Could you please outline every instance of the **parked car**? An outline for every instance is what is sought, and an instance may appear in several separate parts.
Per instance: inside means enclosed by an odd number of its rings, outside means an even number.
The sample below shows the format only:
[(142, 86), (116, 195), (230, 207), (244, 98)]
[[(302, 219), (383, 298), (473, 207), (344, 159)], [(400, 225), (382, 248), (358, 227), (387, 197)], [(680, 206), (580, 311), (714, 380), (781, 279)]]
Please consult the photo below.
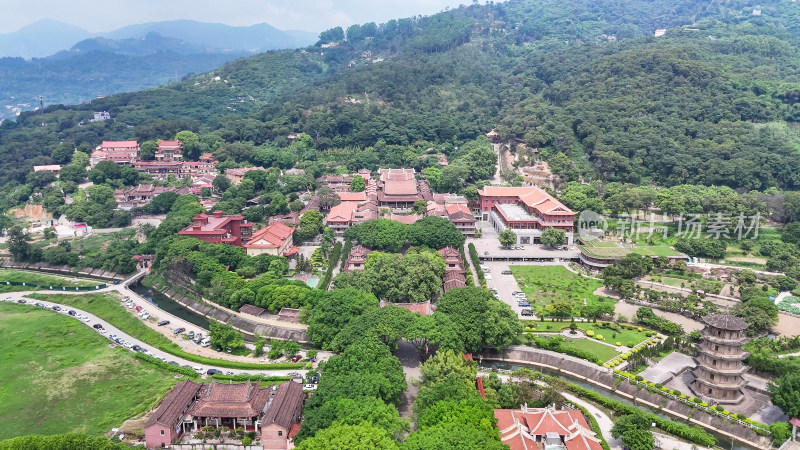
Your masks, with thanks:
[(292, 364), (293, 363), (295, 363), (301, 360), (303, 358), (299, 355), (296, 356), (291, 359)]
[(88, 317), (83, 317), (82, 320), (87, 323), (90, 322), (90, 318), (87, 316)]
[(57, 305), (56, 305), (51, 308), (55, 311), (61, 311), (61, 307)]
[(141, 306), (136, 305), (138, 306), (135, 307), (136, 311), (142, 311), (143, 307)]
[(303, 390), (316, 390), (317, 386), (314, 384), (306, 384), (303, 386)]
[(512, 271), (510, 270), (503, 270), (501, 273), (501, 274), (506, 275), (512, 275)]
[(27, 301), (23, 299), (20, 299), (16, 302), (22, 304), (28, 303), (27, 302)]
[(189, 331), (188, 335), (189, 339), (193, 339), (194, 337), (194, 331)]
[(179, 364), (175, 361), (171, 361), (167, 362), (167, 364), (178, 366)]
[(182, 333), (187, 330), (186, 329), (182, 327), (180, 327), (174, 330), (174, 334), (177, 335)]
[(69, 310), (68, 313), (71, 316), (75, 316), (76, 314), (77, 313), (73, 310)]
[(149, 313), (146, 313), (141, 316), (142, 320), (146, 320), (150, 317)]
[(524, 309), (521, 311), (521, 315), (526, 316), (532, 316), (533, 314), (532, 310), (530, 309)]
[(206, 373), (208, 375), (222, 374), (223, 372), (219, 370), (215, 369), (208, 369)]
[(204, 369), (202, 367), (196, 366), (191, 368), (196, 371), (198, 374), (202, 375), (204, 373)]
[[(225, 374), (229, 376), (232, 376), (236, 374), (232, 371), (227, 371)], [(248, 375), (243, 373), (242, 375)]]
[(200, 344), (202, 341), (203, 340), (202, 333), (196, 333), (193, 340), (196, 344)]
[(134, 345), (130, 342), (125, 342), (124, 345), (126, 348), (131, 349), (133, 346)]
[(101, 329), (104, 327), (100, 324), (95, 324), (94, 323), (93, 328), (97, 329)]
[(168, 320), (163, 320), (159, 322), (158, 321), (158, 326), (162, 326), (170, 324), (170, 321)]
[(530, 302), (526, 301), (519, 301), (518, 304), (518, 306), (523, 307), (531, 307)]
[(299, 373), (295, 372), (291, 372), (287, 374), (287, 376), (292, 377), (300, 377), (301, 375)]
[(208, 347), (211, 345), (210, 338), (207, 337), (203, 339), (200, 344), (203, 347)]
[(132, 349), (136, 351), (140, 351), (141, 349), (142, 348), (138, 345), (134, 345), (133, 344)]

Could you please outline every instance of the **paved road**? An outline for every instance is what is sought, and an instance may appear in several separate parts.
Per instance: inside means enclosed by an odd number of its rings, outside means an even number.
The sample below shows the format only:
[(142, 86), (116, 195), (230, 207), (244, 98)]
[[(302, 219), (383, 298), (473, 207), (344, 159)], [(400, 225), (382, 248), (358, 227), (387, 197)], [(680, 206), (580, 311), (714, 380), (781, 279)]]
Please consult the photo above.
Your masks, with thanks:
[[(10, 293), (4, 295), (0, 301), (10, 302), (18, 305), (18, 300), (25, 300), (29, 306), (37, 302), (44, 305), (50, 311), (54, 314), (60, 314), (52, 309), (53, 306), (60, 306), (62, 310), (61, 314), (67, 315), (66, 311), (72, 310), (81, 315), (88, 318), (88, 321), (81, 320), (81, 322), (94, 330), (93, 325), (100, 324), (108, 332), (102, 335), (108, 338), (109, 336), (114, 335), (134, 345), (138, 345), (146, 349), (150, 350), (151, 346), (123, 332), (109, 323), (99, 318), (92, 314), (76, 308), (47, 301), (34, 300), (25, 298), (23, 293)], [(288, 374), (292, 372), (304, 374), (305, 370), (297, 369), (269, 370), (261, 369), (248, 371), (212, 366), (201, 365), (167, 353), (159, 350), (155, 350), (149, 353), (158, 358), (162, 357), (167, 361), (174, 361), (183, 366), (188, 366), (196, 369), (202, 369), (203, 374), (209, 369), (215, 369), (225, 372), (232, 372), (235, 374), (247, 374), (264, 373), (270, 376), (289, 376)]]

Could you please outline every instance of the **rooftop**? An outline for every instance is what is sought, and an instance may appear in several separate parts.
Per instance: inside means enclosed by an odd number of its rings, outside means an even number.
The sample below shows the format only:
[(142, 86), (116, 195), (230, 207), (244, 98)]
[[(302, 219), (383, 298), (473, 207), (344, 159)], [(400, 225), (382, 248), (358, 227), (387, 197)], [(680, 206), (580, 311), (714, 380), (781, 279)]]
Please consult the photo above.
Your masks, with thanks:
[(513, 221), (534, 221), (539, 220), (537, 216), (531, 214), (523, 208), (517, 204), (497, 204), (496, 206), (505, 216), (508, 220)]
[(607, 259), (614, 259), (621, 258), (629, 254), (634, 253), (646, 256), (688, 257), (668, 246), (652, 246), (630, 247), (622, 247), (614, 243), (608, 242), (598, 242), (596, 243), (590, 242), (583, 245), (578, 246), (582, 253), (588, 256)]
[(144, 427), (148, 427), (157, 423), (170, 428), (175, 426), (186, 408), (192, 402), (202, 385), (189, 380), (185, 380), (173, 388), (167, 395), (156, 410), (150, 417)]
[(272, 391), (267, 388), (261, 388), (259, 383), (221, 383), (213, 380), (208, 384), (204, 384), (201, 389), (197, 401), (190, 407), (189, 414), (198, 417), (225, 417), (242, 418), (259, 416), (264, 409)]
[(703, 322), (712, 327), (733, 331), (741, 331), (746, 329), (749, 325), (745, 320), (726, 313), (722, 313), (720, 314), (711, 314), (704, 317)]
[(267, 406), (266, 412), (261, 422), (265, 426), (276, 424), (286, 429), (290, 429), (295, 424), (299, 423), (302, 410), (304, 396), (302, 386), (298, 383), (292, 381), (288, 381), (279, 385), (272, 400)]

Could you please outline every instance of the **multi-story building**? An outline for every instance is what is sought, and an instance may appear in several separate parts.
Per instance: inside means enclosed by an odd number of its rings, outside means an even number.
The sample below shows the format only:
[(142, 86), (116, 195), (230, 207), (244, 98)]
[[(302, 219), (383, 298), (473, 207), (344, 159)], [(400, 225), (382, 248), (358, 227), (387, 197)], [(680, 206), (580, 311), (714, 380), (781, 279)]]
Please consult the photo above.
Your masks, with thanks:
[(509, 228), (517, 235), (517, 244), (531, 244), (538, 243), (544, 229), (550, 227), (565, 230), (569, 246), (573, 241), (573, 226), (575, 213), (542, 189), (537, 187), (508, 187), (486, 186), (478, 192), (480, 199), (480, 207), (483, 220), (489, 222), (499, 233)]
[(474, 215), (468, 206), (468, 202), (465, 197), (452, 194), (433, 194), (432, 200), (428, 201), (427, 211), (427, 215), (441, 217), (445, 218), (455, 225), (458, 230), (467, 237), (474, 237), (476, 230), (476, 220)]
[(227, 169), (224, 174), (231, 182), (232, 184), (237, 185), (241, 183), (245, 176), (247, 172), (256, 170), (259, 171), (267, 171), (267, 169), (260, 167), (247, 167), (245, 168), (237, 168)]
[(157, 161), (164, 161), (169, 162), (181, 160), (183, 157), (182, 153), (183, 149), (183, 144), (179, 141), (172, 141), (160, 140), (157, 147), (153, 158)]
[(90, 157), (90, 165), (92, 168), (102, 161), (112, 161), (121, 165), (132, 165), (140, 158), (140, 148), (137, 141), (103, 141), (95, 150)]
[(217, 161), (213, 159), (212, 155), (207, 153), (202, 155), (199, 161), (185, 161), (173, 160), (151, 161), (136, 161), (133, 165), (137, 171), (149, 174), (154, 178), (161, 180), (166, 180), (170, 174), (179, 179), (190, 178), (194, 179), (209, 175), (216, 174), (216, 167)]
[(692, 371), (695, 379), (690, 385), (692, 389), (699, 397), (710, 399), (717, 403), (732, 404), (739, 404), (744, 398), (743, 389), (747, 382), (742, 375), (749, 369), (742, 363), (750, 354), (742, 349), (749, 340), (743, 332), (750, 326), (744, 319), (726, 313), (706, 315), (703, 320), (706, 325), (701, 332), (701, 341), (697, 348), (699, 353), (696, 359), (698, 366)]
[(421, 200), (429, 200), (433, 197), (427, 183), (421, 183), (416, 178), (416, 170), (412, 168), (410, 169), (378, 169), (379, 177), (377, 184), (378, 204), (381, 207), (404, 209), (411, 208), (414, 202)]
[(365, 266), (368, 256), (371, 251), (368, 248), (361, 245), (355, 245), (351, 250), (348, 256), (346, 261), (344, 270), (347, 272), (351, 272), (354, 270), (364, 270)]
[(204, 213), (199, 214), (193, 218), (193, 224), (178, 233), (179, 235), (190, 236), (194, 237), (203, 241), (215, 244), (224, 243), (231, 245), (242, 247), (245, 243), (249, 241), (252, 235), (252, 223), (250, 223), (241, 215), (223, 215), (221, 211), (214, 211), (210, 216)]

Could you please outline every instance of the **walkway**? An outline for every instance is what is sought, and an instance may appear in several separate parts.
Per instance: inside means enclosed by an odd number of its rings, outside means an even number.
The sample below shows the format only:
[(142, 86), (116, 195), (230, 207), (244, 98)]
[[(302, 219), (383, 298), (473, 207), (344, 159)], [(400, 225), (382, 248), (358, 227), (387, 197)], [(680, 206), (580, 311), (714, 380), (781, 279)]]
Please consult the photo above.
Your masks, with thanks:
[(411, 343), (401, 340), (398, 343), (398, 347), (394, 352), (395, 356), (400, 360), (406, 379), (407, 385), (407, 389), (404, 393), (401, 403), (398, 408), (401, 417), (407, 418), (411, 416), (413, 403), (416, 399), (419, 390), (418, 381), (421, 380), (420, 361), (418, 351)]
[[(53, 302), (41, 300), (33, 300), (24, 298), (24, 293), (11, 293), (3, 297), (2, 301), (9, 302), (15, 304), (19, 304), (19, 300), (25, 300), (28, 306), (38, 303), (43, 304), (45, 308), (55, 314), (59, 313), (51, 309), (54, 306), (58, 306), (62, 309), (61, 313), (66, 314), (67, 311), (72, 310), (79, 314), (88, 317), (89, 321), (80, 321), (84, 324), (94, 330), (93, 325), (100, 324), (108, 332), (103, 335), (108, 338), (113, 335), (133, 344), (149, 349), (150, 345), (123, 332), (109, 323), (92, 314), (76, 308), (65, 305), (61, 305)], [(207, 369), (215, 369), (225, 372), (232, 372), (236, 374), (253, 374), (254, 370), (248, 371), (227, 368), (216, 366), (204, 366), (161, 351), (156, 350), (149, 353), (150, 355), (160, 359), (162, 356), (169, 361), (174, 361), (180, 365), (195, 368), (195, 370), (201, 369), (204, 374)], [(266, 373), (270, 376), (289, 376), (289, 373), (303, 373), (306, 371), (299, 369), (284, 369), (278, 370), (254, 369), (261, 371), (258, 373)], [(136, 352), (131, 349), (131, 352)], [(113, 345), (119, 345), (115, 343)]]

